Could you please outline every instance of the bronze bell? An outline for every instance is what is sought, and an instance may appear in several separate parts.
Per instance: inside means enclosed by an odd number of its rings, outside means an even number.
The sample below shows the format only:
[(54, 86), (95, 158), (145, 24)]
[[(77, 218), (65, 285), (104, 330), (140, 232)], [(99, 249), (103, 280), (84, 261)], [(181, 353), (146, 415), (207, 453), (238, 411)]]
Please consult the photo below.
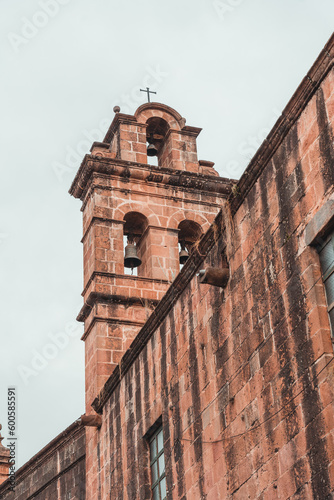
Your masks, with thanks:
[(182, 246), (179, 255), (179, 261), (181, 265), (185, 264), (189, 257), (188, 251), (186, 250), (184, 246)]
[(156, 147), (153, 143), (150, 143), (147, 148), (147, 155), (150, 157), (156, 156), (158, 152), (157, 148)]
[(137, 267), (141, 265), (142, 261), (139, 257), (138, 258), (136, 245), (133, 243), (128, 243), (125, 248), (124, 262), (124, 266), (132, 269)]

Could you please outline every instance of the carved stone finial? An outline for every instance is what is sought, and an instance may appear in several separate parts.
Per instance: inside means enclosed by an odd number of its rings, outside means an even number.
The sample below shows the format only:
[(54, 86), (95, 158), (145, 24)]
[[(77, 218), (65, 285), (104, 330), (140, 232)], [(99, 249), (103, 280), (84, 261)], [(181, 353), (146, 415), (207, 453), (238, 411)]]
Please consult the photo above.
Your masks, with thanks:
[(113, 110), (114, 112), (115, 113), (119, 113), (121, 109), (120, 106), (114, 106)]

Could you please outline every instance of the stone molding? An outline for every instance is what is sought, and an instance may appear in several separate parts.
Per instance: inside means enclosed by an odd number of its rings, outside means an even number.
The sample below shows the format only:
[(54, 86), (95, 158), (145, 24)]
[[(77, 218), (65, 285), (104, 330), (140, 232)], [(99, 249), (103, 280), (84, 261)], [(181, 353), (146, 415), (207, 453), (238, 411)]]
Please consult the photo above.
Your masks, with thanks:
[(305, 241), (306, 245), (315, 245), (320, 242), (319, 240), (324, 236), (328, 230), (334, 226), (334, 199), (327, 201), (318, 211), (313, 218), (307, 225), (305, 229)]
[[(109, 304), (115, 303), (119, 304), (134, 305), (140, 305), (145, 308), (144, 300), (145, 302), (145, 298), (137, 297), (129, 297), (121, 295), (113, 295), (105, 294), (97, 292), (92, 292), (87, 299), (80, 312), (76, 319), (80, 322), (85, 321), (88, 317), (96, 303)], [(154, 306), (159, 303), (159, 300), (150, 299), (146, 301)], [(104, 320), (108, 321), (109, 317)]]
[(87, 154), (84, 158), (71, 186), (69, 193), (76, 198), (84, 199), (89, 183), (93, 173), (98, 173), (116, 176), (129, 180), (130, 178), (141, 181), (158, 183), (173, 187), (196, 189), (202, 192), (212, 192), (227, 196), (229, 196), (236, 181), (230, 179), (200, 174), (182, 170), (175, 170), (112, 158), (104, 158)]
[(128, 274), (120, 274), (112, 273), (97, 271), (93, 271), (93, 272), (86, 285), (81, 295), (84, 296), (87, 290), (96, 276), (101, 276), (113, 279), (117, 279), (133, 281), (139, 281), (148, 283), (153, 284), (155, 283), (168, 285), (169, 282), (166, 280), (150, 278), (142, 276), (135, 276)]

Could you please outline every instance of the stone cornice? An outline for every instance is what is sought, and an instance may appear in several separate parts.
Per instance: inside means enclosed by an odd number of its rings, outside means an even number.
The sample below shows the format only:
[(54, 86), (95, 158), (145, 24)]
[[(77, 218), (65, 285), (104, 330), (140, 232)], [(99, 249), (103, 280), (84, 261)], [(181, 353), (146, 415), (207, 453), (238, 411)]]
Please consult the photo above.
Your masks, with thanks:
[(92, 406), (97, 413), (102, 413), (104, 405), (125, 374), (129, 369), (135, 360), (176, 302), (184, 290), (185, 290), (203, 262), (206, 256), (225, 229), (222, 211), (217, 216), (214, 222), (200, 240), (198, 245), (194, 247), (190, 256), (186, 263), (171, 285), (168, 290), (142, 328), (139, 332), (129, 348), (125, 353), (118, 366), (116, 367), (104, 386), (97, 398), (93, 401)]
[(173, 129), (169, 129), (166, 134), (165, 139), (166, 139), (173, 133), (182, 135), (187, 136), (194, 136), (196, 139), (202, 130), (202, 128), (187, 126), (185, 128), (184, 126), (181, 130)]
[(10, 450), (6, 448), (3, 446), (1, 446), (0, 449), (0, 464), (2, 465), (4, 464), (10, 466), (9, 462), (10, 454)]
[(101, 149), (108, 149), (110, 148), (110, 144), (109, 143), (94, 141), (90, 149), (91, 153), (95, 147), (99, 147)]
[(121, 177), (128, 180), (130, 178), (141, 181), (159, 183), (173, 187), (196, 189), (206, 192), (212, 192), (227, 196), (231, 193), (232, 187), (235, 183), (233, 180), (214, 176), (200, 174), (182, 170), (176, 170), (159, 167), (117, 159), (100, 157), (86, 154), (81, 165), (70, 188), (69, 193), (75, 197), (83, 200), (91, 178), (94, 172)]
[(231, 211), (233, 215), (236, 212), (276, 151), (300, 116), (328, 73), (333, 68), (334, 44), (334, 35), (332, 35), (313, 65), (298, 87), (271, 131), (254, 156), (237, 184), (230, 195), (229, 200), (231, 204)]
[(214, 162), (205, 160), (199, 160), (199, 165), (202, 166), (213, 168), (215, 164)]
[(156, 283), (159, 284), (168, 284), (168, 280), (158, 279), (149, 278), (147, 277), (135, 276), (128, 274), (120, 274), (104, 272), (97, 271), (93, 271), (93, 272), (86, 285), (81, 295), (84, 296), (85, 293), (94, 279), (99, 276), (107, 277), (108, 278), (115, 279), (128, 280), (134, 282), (140, 282), (152, 284)]
[[(137, 297), (131, 297), (120, 295), (113, 295), (97, 292), (91, 292), (85, 303), (82, 308), (77, 317), (77, 321), (82, 322), (86, 320), (94, 306), (98, 303), (109, 304), (116, 303), (120, 304), (133, 305), (137, 304), (143, 307), (145, 306), (145, 298)], [(160, 302), (158, 300), (150, 299), (148, 302), (154, 306)]]
[(112, 324), (134, 326), (140, 328), (146, 323), (143, 321), (122, 320), (121, 321), (119, 317), (112, 317), (108, 318), (96, 316), (94, 316), (91, 321), (89, 325), (82, 336), (80, 340), (85, 341), (88, 336), (95, 325), (95, 324), (99, 322), (104, 324), (104, 325), (108, 324)]

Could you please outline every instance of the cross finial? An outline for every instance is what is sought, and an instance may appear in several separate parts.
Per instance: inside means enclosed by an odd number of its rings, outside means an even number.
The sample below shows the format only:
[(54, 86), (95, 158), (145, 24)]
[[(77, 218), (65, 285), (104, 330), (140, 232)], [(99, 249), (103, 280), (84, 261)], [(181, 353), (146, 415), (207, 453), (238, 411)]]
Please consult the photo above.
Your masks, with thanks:
[(151, 102), (150, 99), (150, 93), (154, 94), (158, 94), (156, 93), (158, 92), (150, 91), (149, 87), (145, 87), (147, 88), (145, 90), (141, 89), (140, 90), (140, 91), (148, 93), (147, 94), (148, 101), (149, 103)]

